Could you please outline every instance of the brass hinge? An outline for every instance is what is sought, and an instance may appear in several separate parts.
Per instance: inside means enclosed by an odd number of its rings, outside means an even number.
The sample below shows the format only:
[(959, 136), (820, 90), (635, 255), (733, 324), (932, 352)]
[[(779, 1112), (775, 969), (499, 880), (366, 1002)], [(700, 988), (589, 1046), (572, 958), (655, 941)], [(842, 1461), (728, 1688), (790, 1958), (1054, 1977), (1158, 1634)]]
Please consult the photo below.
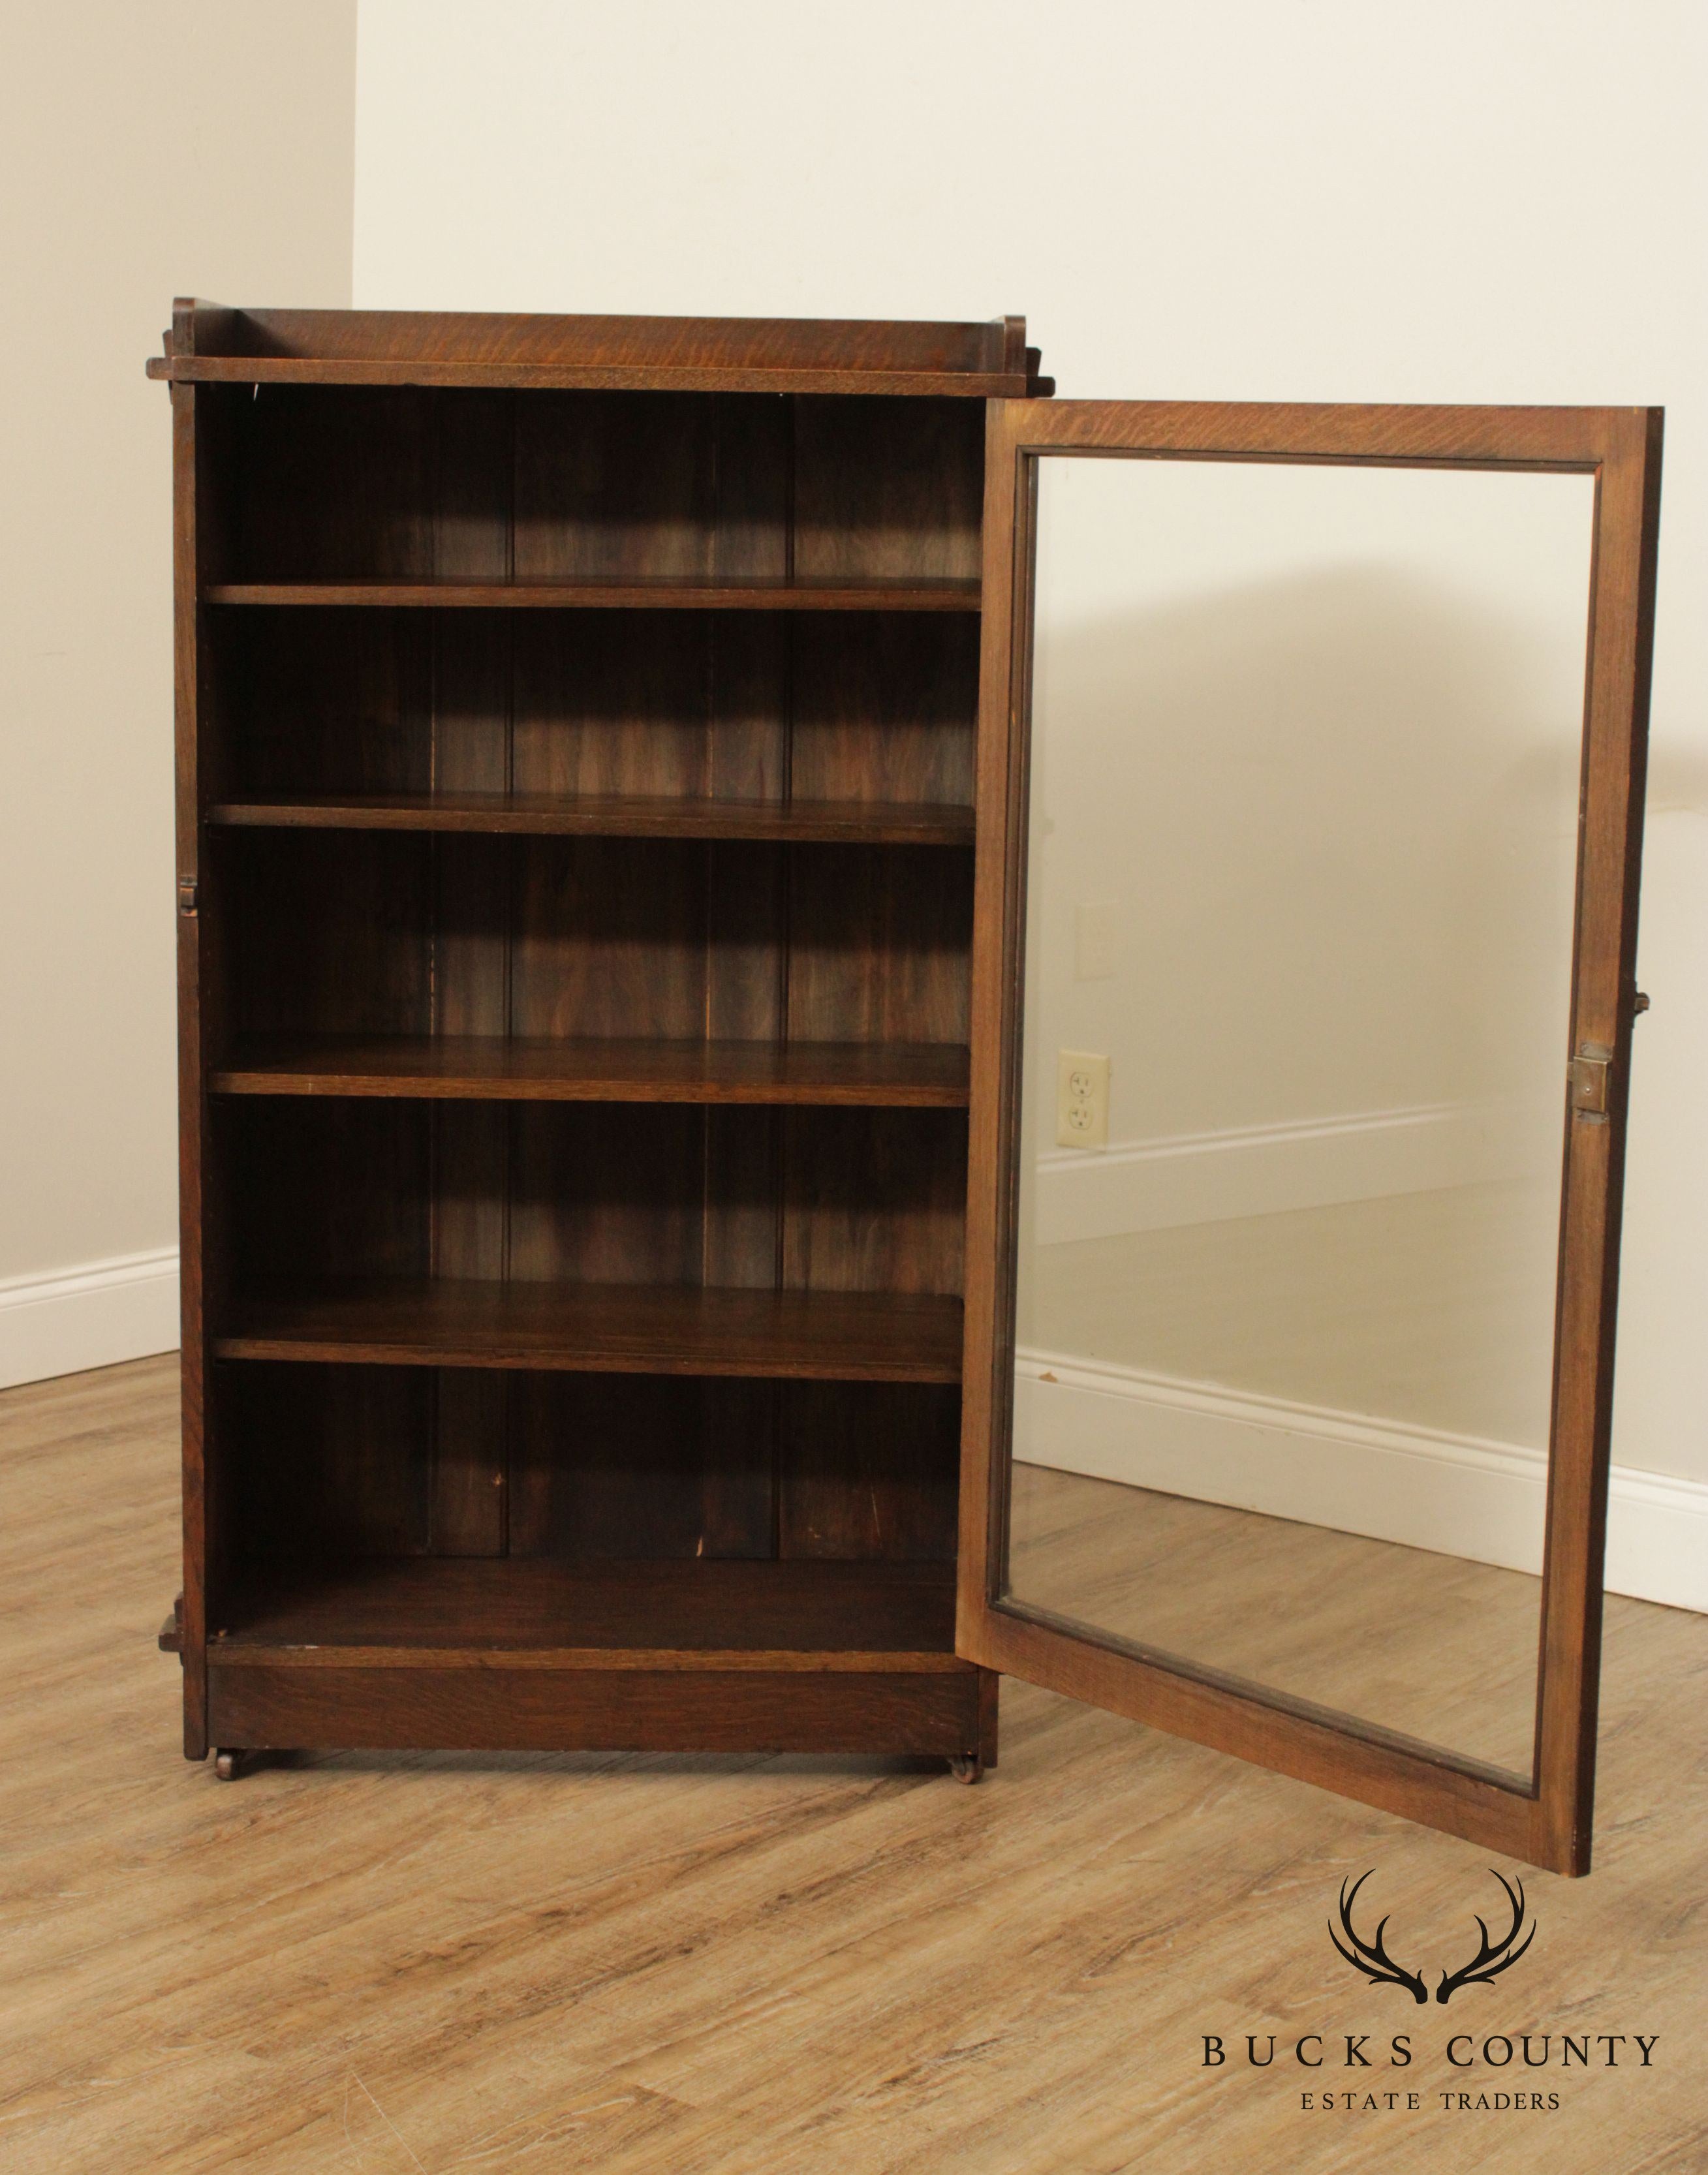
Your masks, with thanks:
[(1593, 1123), (1606, 1122), (1608, 1113), (1610, 1075), (1613, 1052), (1603, 1045), (1586, 1041), (1569, 1066), (1570, 1104), (1574, 1115)]
[(188, 918), (195, 918), (198, 914), (198, 880), (193, 877), (181, 877), (178, 881), (178, 909), (181, 915)]

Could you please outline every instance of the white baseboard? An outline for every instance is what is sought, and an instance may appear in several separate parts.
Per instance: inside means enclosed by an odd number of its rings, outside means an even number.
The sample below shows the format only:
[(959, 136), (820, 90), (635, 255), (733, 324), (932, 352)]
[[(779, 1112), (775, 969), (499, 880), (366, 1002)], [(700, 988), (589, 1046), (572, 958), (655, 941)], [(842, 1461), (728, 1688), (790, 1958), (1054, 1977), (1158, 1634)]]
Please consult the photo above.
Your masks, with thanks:
[(1542, 1107), (1514, 1096), (1374, 1110), (1340, 1116), (1118, 1142), (1103, 1150), (1051, 1148), (1036, 1163), (1036, 1242), (1045, 1245), (1276, 1213), (1359, 1200), (1511, 1178), (1557, 1163), (1564, 1105)]
[[(1541, 1451), (1028, 1350), (1017, 1359), (1014, 1456), (1030, 1462), (1539, 1574), (1547, 1461)], [(1612, 1474), (1605, 1581), (1608, 1591), (1708, 1614), (1708, 1483), (1614, 1467)]]
[(0, 1389), (175, 1349), (180, 1342), (178, 1255), (175, 1247), (95, 1261), (73, 1271), (0, 1281)]

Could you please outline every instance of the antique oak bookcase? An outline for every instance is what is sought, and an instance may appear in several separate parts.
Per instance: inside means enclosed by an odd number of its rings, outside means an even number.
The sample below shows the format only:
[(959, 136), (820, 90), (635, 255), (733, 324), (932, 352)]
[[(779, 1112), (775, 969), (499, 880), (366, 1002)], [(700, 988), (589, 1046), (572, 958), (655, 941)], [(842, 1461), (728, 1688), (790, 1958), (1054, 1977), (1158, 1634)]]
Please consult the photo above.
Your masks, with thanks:
[(954, 1652), (984, 401), (1039, 389), (1022, 324), (860, 324), (238, 312), (183, 302), (166, 340), (176, 450), (187, 1570), (177, 1617), (190, 1755), (292, 1746), (807, 1749), (942, 1754), (968, 1777), (995, 1756), (996, 1678)]
[[(1641, 801), (1658, 513), (1659, 410), (1056, 401), (1018, 318), (966, 325), (232, 310), (184, 301), (149, 373), (171, 384), (175, 483), (185, 1585), (161, 1641), (182, 1658), (186, 1753), (231, 1775), (248, 1753), (286, 1748), (787, 1749), (937, 1755), (970, 1780), (994, 1760), (1002, 1670), (1564, 1872), (1587, 1869)], [(1595, 479), (1570, 1022), (1559, 1054), (1562, 1200), (1533, 1764), (1509, 1771), (1030, 1604), (1011, 1590), (1007, 1553), (1038, 477), (1060, 458), (1572, 473)], [(1114, 702), (1110, 730), (1154, 732)]]

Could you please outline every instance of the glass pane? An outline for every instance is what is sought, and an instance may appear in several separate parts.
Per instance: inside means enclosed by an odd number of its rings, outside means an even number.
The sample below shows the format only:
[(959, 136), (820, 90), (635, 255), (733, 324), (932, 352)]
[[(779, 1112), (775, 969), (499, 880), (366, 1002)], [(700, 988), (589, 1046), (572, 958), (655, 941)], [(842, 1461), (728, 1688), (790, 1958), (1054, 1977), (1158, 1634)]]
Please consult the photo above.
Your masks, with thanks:
[(1090, 1630), (1290, 1694), (1524, 1774), (1531, 1767), (1548, 1435), (1592, 493), (1588, 477), (1048, 455), (1040, 458), (1009, 1597)]

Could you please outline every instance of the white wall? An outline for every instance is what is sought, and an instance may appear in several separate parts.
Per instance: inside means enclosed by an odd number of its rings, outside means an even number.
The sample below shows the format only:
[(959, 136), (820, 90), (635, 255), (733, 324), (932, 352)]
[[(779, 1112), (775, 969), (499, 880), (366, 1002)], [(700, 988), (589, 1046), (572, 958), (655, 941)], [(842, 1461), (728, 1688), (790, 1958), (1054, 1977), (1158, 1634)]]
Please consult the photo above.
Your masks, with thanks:
[(60, 0), (9, 9), (0, 85), (0, 193), (8, 247), (0, 328), (0, 430), (5, 447), (3, 532), (0, 540), (0, 1384), (165, 1349), (177, 1342), (171, 707), (170, 432), (166, 392), (143, 377), (176, 295), (333, 306), (350, 300), (355, 0), (288, 0), (233, 7), (220, 0)]
[(976, 317), (1023, 308), (1065, 395), (1667, 403), (1668, 431), (1642, 973), (1656, 1007), (1639, 1029), (1615, 1456), (1625, 1465), (1708, 1478), (1708, 1342), (1700, 1321), (1708, 1175), (1700, 1084), (1708, 1075), (1708, 326), (1702, 120), (1708, 14), (1694, 0), (1444, 0), (1409, 10), (1356, 0), (1224, 0), (1184, 8), (1174, 0), (872, 0), (840, 9), (780, 0), (566, 7), (557, 0), (361, 0), (354, 294), (361, 306)]

